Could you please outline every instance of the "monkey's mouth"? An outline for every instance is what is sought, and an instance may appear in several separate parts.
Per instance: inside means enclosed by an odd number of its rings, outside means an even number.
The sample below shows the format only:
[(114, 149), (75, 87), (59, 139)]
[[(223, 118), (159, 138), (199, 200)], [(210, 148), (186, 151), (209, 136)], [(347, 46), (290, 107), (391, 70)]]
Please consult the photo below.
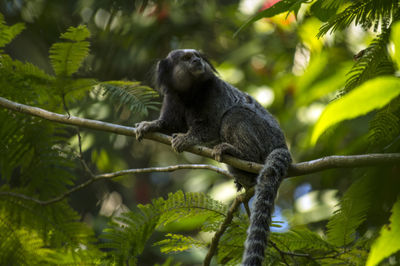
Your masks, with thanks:
[(200, 61), (195, 61), (194, 63), (193, 61), (190, 67), (190, 71), (194, 74), (200, 74), (204, 72), (204, 64)]

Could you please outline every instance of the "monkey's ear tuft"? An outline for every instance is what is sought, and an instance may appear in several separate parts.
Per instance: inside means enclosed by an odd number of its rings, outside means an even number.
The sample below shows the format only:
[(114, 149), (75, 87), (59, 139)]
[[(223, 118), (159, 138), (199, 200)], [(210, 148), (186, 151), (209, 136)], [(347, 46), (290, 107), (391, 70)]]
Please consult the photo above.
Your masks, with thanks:
[(158, 62), (157, 67), (157, 72), (164, 72), (168, 69), (169, 65), (169, 63), (168, 59), (162, 59)]
[(171, 77), (170, 78), (171, 72), (170, 74), (172, 67), (169, 65), (171, 64), (169, 60), (167, 59), (161, 59), (157, 64), (156, 73), (156, 77), (155, 82), (156, 80), (156, 87), (161, 91), (159, 92), (164, 93), (165, 91), (164, 87), (168, 87)]

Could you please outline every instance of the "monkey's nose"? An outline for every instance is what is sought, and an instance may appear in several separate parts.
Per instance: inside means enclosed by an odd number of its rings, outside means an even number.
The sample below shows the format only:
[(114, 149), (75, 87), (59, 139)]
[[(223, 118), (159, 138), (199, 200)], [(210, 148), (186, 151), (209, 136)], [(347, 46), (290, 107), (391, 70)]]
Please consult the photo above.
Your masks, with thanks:
[(197, 63), (195, 64), (200, 63), (200, 59), (196, 57), (192, 59), (192, 63)]

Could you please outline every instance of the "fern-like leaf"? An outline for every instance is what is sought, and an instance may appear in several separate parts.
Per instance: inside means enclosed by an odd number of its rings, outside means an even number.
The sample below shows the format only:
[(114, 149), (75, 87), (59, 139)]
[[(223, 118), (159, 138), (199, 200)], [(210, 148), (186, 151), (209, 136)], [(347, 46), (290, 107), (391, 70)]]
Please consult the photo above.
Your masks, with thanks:
[(1, 240), (0, 245), (0, 260), (2, 265), (37, 265), (49, 263), (49, 257), (52, 253), (52, 250), (46, 248), (42, 240), (35, 231), (29, 231), (26, 229), (16, 229), (14, 224), (7, 222), (4, 218), (0, 216), (0, 236)]
[(349, 0), (320, 0), (318, 1), (322, 1), (322, 7), (327, 8), (337, 8), (343, 4), (345, 2)]
[(356, 229), (365, 221), (366, 214), (371, 202), (374, 176), (365, 176), (355, 181), (346, 192), (340, 202), (340, 209), (332, 216), (327, 225), (327, 232), (328, 242), (339, 247), (343, 247), (352, 243), (356, 238)]
[(0, 12), (0, 52), (2, 51), (1, 48), (3, 47), (12, 41), (21, 31), (25, 29), (25, 25), (22, 23), (18, 23), (11, 26), (7, 26), (5, 23), (3, 15)]
[(241, 261), (244, 248), (243, 244), (246, 240), (247, 230), (249, 223), (248, 217), (241, 214), (237, 215), (234, 219), (221, 238), (218, 247), (218, 254), (217, 258), (219, 263), (223, 265), (238, 265)]
[(366, 28), (374, 27), (377, 28), (379, 22), (383, 22), (382, 25), (382, 29), (388, 24), (384, 23), (388, 21), (393, 17), (393, 11), (398, 9), (399, 4), (397, 0), (375, 1), (376, 0), (359, 0), (355, 1), (343, 11), (338, 14), (334, 16), (326, 23), (321, 27), (320, 31), (317, 36), (320, 37), (324, 35), (329, 31), (334, 32), (345, 28), (349, 26), (353, 22), (357, 25), (361, 25)]
[(358, 86), (367, 80), (380, 75), (390, 74), (394, 74), (394, 69), (393, 64), (390, 60), (387, 53), (387, 46), (389, 39), (390, 29), (386, 29), (379, 35), (378, 35), (364, 51), (362, 56), (354, 65), (348, 74), (349, 78), (347, 79), (345, 87), (345, 91), (348, 91)]
[[(57, 255), (58, 250), (63, 253), (74, 252), (74, 257), (70, 257), (70, 261), (83, 259), (87, 260), (88, 253), (99, 254), (98, 250), (92, 244), (94, 239), (92, 230), (86, 225), (79, 221), (79, 216), (69, 205), (64, 202), (46, 206), (42, 206), (29, 200), (22, 199), (10, 196), (1, 195), (0, 204), (0, 238), (6, 247), (10, 247), (12, 249), (7, 249), (0, 244), (0, 261), (4, 262), (3, 258), (14, 257), (16, 256), (29, 265), (42, 265), (46, 263), (40, 262), (35, 263), (37, 259), (26, 259), (32, 256), (38, 259), (43, 258), (50, 260), (53, 255)], [(28, 195), (29, 191), (20, 189), (18, 190), (11, 190), (11, 192)], [(82, 244), (86, 247), (87, 253), (82, 253), (82, 258), (78, 251), (82, 248)], [(43, 247), (47, 247), (43, 252), (49, 252), (41, 257), (38, 253)], [(3, 186), (0, 190), (10, 191), (7, 187)], [(19, 259), (13, 261), (18, 265), (26, 265), (23, 263), (17, 263)], [(55, 259), (51, 264), (60, 264)], [(28, 231), (27, 235), (21, 234)], [(8, 221), (2, 225), (2, 221)], [(10, 243), (4, 243), (7, 240)]]
[(294, 228), (287, 232), (283, 233), (271, 233), (271, 239), (281, 250), (290, 251), (300, 251), (316, 252), (316, 251), (325, 253), (335, 251), (335, 247), (323, 239), (317, 233), (313, 232), (306, 228)]
[[(0, 174), (2, 181), (8, 184), (17, 180), (21, 184), (27, 189), (41, 194), (44, 199), (54, 196), (65, 191), (67, 185), (71, 185), (74, 177), (68, 169), (73, 168), (73, 163), (68, 159), (69, 155), (59, 147), (64, 142), (56, 138), (52, 137), (60, 129), (55, 128), (53, 124), (46, 121), (20, 115), (10, 116), (10, 111), (0, 110), (0, 123), (5, 126), (0, 127), (0, 151), (3, 153), (0, 157)], [(14, 181), (12, 179), (14, 173)]]
[(158, 94), (152, 88), (145, 86), (141, 85), (140, 82), (118, 81), (110, 81), (99, 83), (100, 87), (104, 89), (104, 95), (108, 95), (108, 96), (112, 101), (117, 103), (119, 109), (123, 106), (129, 109), (132, 113), (146, 116), (150, 110), (158, 110), (160, 102), (155, 100), (158, 98)]
[[(211, 223), (220, 224), (224, 218), (227, 208), (226, 206), (214, 200), (202, 193), (185, 193), (178, 191), (179, 192), (169, 194), (166, 200), (160, 198), (152, 201), (152, 204), (142, 205), (138, 205), (139, 211), (123, 213), (112, 221), (109, 228), (105, 229), (102, 236), (106, 241), (103, 245), (103, 247), (111, 249), (110, 253), (114, 261), (120, 263), (128, 261), (136, 264), (136, 257), (143, 251), (145, 244), (154, 231), (158, 228), (166, 226), (168, 224), (184, 218), (197, 216), (205, 218)], [(165, 250), (170, 250), (174, 248), (169, 245), (173, 242), (168, 240), (162, 243)], [(185, 239), (181, 238), (182, 244), (190, 238)], [(175, 238), (176, 242), (179, 239)]]
[(17, 60), (12, 60), (10, 56), (4, 54), (0, 56), (0, 87), (1, 85), (0, 95), (9, 99), (17, 101), (21, 103), (30, 103), (35, 100), (35, 104), (48, 101), (45, 100), (50, 96), (45, 92), (46, 88), (53, 84), (54, 78), (37, 67), (30, 63), (24, 63)]
[(165, 253), (180, 252), (190, 249), (194, 247), (201, 247), (206, 248), (207, 244), (205, 242), (197, 240), (191, 237), (177, 234), (167, 234), (166, 236), (167, 238), (156, 243), (153, 245), (160, 246), (161, 252)]
[(85, 26), (82, 25), (77, 27), (70, 27), (66, 33), (61, 34), (61, 38), (67, 40), (67, 42), (57, 43), (53, 44), (50, 49), (50, 58), (54, 71), (57, 76), (65, 77), (69, 77), (78, 70), (82, 63), (89, 53), (89, 42), (84, 40), (90, 36), (90, 32), (88, 30)]
[[(369, 138), (371, 145), (386, 145), (395, 139), (400, 133), (400, 119), (394, 112), (392, 112), (390, 106), (380, 111), (378, 111), (370, 122)], [(396, 104), (400, 107), (400, 101)]]

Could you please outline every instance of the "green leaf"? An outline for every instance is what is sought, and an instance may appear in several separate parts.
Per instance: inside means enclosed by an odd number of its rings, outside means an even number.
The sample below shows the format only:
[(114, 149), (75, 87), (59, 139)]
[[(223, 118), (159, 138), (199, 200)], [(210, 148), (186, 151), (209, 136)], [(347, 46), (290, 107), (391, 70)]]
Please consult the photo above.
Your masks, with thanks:
[(79, 42), (77, 41), (82, 41), (90, 37), (90, 33), (86, 26), (82, 25), (81, 25), (77, 27), (71, 27), (66, 30), (68, 31), (62, 34), (61, 34), (60, 38), (62, 38), (64, 39)]
[(324, 22), (328, 21), (333, 15), (335, 15), (338, 8), (338, 6), (328, 2), (321, 0), (313, 3), (310, 9), (311, 13), (320, 20)]
[(306, 228), (294, 228), (289, 231), (284, 233), (271, 233), (271, 241), (275, 243), (280, 249), (289, 251), (302, 250), (324, 251), (325, 252), (335, 250), (334, 246), (329, 243), (323, 239), (316, 233)]
[[(339, 68), (334, 70), (331, 76), (325, 78), (320, 81), (315, 82), (311, 85), (308, 85), (309, 87), (306, 92), (301, 92), (296, 95), (296, 108), (303, 105), (307, 105), (331, 93), (340, 89), (344, 86), (345, 82), (345, 78), (346, 74), (351, 67), (350, 62), (345, 62), (347, 63), (342, 64)], [(300, 85), (303, 79), (302, 76), (299, 82)], [(303, 76), (307, 75), (307, 71)]]
[(375, 37), (372, 41), (368, 46), (368, 47), (360, 52), (361, 54), (352, 68), (347, 75), (348, 77), (344, 90), (347, 92), (357, 87), (366, 81), (370, 79), (374, 78), (378, 76), (390, 75), (394, 74), (394, 70), (393, 65), (388, 56), (387, 49), (387, 45), (389, 41), (390, 28), (382, 30), (382, 33)]
[(397, 22), (397, 23), (393, 25), (391, 31), (390, 40), (393, 44), (394, 51), (392, 51), (391, 55), (392, 59), (395, 63), (397, 66), (397, 70), (400, 70), (400, 37), (399, 39), (400, 33), (400, 22)]
[(146, 116), (148, 115), (149, 110), (158, 110), (160, 103), (157, 99), (159, 97), (158, 93), (151, 88), (147, 86), (141, 85), (140, 82), (118, 81), (107, 81), (99, 84), (99, 86), (105, 90), (103, 95), (108, 95), (110, 99), (117, 104), (119, 110), (122, 106), (126, 106), (130, 110), (132, 114), (140, 114)]
[(370, 144), (375, 145), (382, 145), (386, 146), (387, 145), (394, 140), (395, 140), (400, 133), (400, 119), (395, 113), (398, 108), (400, 108), (400, 101), (397, 105), (394, 103), (376, 113), (369, 123), (369, 129), (370, 127), (368, 139)]
[(56, 43), (51, 46), (50, 51), (50, 57), (51, 63), (55, 72), (57, 76), (68, 77), (70, 76), (78, 70), (82, 63), (89, 53), (89, 41), (82, 41), (90, 36), (89, 32), (85, 26), (80, 26), (76, 28), (70, 27), (64, 35), (63, 33), (60, 37), (69, 41), (68, 42)]
[(383, 260), (383, 259), (400, 250), (400, 198), (394, 205), (392, 209), (392, 214), (390, 218), (390, 224), (383, 226), (381, 230), (380, 235), (373, 244), (366, 264), (368, 266), (376, 265)]
[(283, 0), (278, 2), (271, 7), (264, 10), (258, 13), (252, 17), (239, 28), (234, 35), (235, 36), (241, 31), (249, 26), (249, 25), (262, 18), (265, 18), (272, 17), (279, 14), (284, 12), (288, 12), (288, 16), (291, 11), (295, 12), (296, 17), (302, 3), (307, 2), (307, 0)]
[(366, 219), (366, 214), (370, 206), (372, 198), (375, 178), (375, 176), (370, 175), (360, 178), (354, 182), (346, 192), (341, 200), (340, 205), (341, 208), (332, 216), (327, 225), (327, 238), (328, 242), (336, 246), (342, 247), (351, 243), (355, 240), (356, 230)]
[(4, 18), (2, 14), (0, 14), (0, 48), (11, 42), (24, 28), (25, 30), (25, 25), (22, 23), (18, 23), (11, 26), (9, 26), (5, 25), (5, 23)]
[(400, 79), (392, 76), (386, 76), (382, 77), (379, 77), (364, 83), (341, 98), (330, 103), (325, 109), (316, 124), (313, 131), (310, 143), (315, 144), (322, 133), (335, 124), (345, 120), (352, 119), (366, 114), (376, 109), (380, 109), (400, 94)]
[[(118, 262), (130, 261), (134, 262), (136, 258), (143, 250), (147, 241), (155, 230), (165, 226), (170, 223), (188, 217), (194, 217), (196, 216), (205, 217), (206, 221), (213, 224), (213, 228), (218, 228), (224, 217), (227, 210), (227, 207), (221, 203), (212, 199), (203, 193), (185, 193), (179, 191), (175, 193), (169, 193), (167, 199), (160, 198), (153, 200), (151, 204), (143, 205), (138, 205), (139, 211), (122, 213), (119, 217), (115, 217), (109, 228), (107, 228), (103, 231), (102, 238), (108, 240), (101, 246), (110, 250), (109, 253)], [(162, 252), (179, 251), (195, 246), (203, 246), (202, 242), (195, 240), (191, 238), (177, 235), (169, 235), (170, 239), (158, 243), (164, 247)], [(173, 246), (178, 244), (178, 248)]]
[[(372, 28), (377, 31), (379, 22), (383, 20), (386, 21), (390, 21), (392, 17), (393, 10), (397, 10), (398, 6), (398, 1), (394, 0), (384, 1), (366, 0), (361, 1), (352, 1), (352, 4), (348, 6), (341, 12), (329, 18), (329, 21), (322, 26), (318, 34), (318, 38), (324, 35), (329, 31), (334, 32), (338, 30), (341, 30), (349, 26), (350, 26), (354, 21), (355, 25), (360, 25), (366, 28)], [(381, 31), (386, 27), (387, 23), (381, 23)]]
[(322, 7), (325, 8), (337, 8), (345, 2), (348, 0), (320, 0), (317, 2), (322, 2)]
[(206, 243), (195, 239), (191, 237), (177, 234), (167, 234), (166, 236), (167, 238), (158, 242), (153, 245), (157, 245), (162, 247), (160, 247), (162, 253), (180, 252), (183, 251), (190, 249), (194, 247), (207, 247)]

